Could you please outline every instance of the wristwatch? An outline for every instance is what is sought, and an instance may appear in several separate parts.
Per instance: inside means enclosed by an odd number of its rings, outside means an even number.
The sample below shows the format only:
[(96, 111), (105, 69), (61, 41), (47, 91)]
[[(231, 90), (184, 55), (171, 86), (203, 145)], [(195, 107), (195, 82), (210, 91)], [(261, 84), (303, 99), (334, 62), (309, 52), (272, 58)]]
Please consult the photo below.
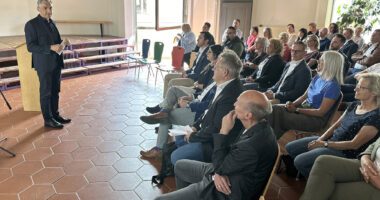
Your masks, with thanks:
[(324, 141), (324, 147), (327, 148), (328, 146), (328, 141)]

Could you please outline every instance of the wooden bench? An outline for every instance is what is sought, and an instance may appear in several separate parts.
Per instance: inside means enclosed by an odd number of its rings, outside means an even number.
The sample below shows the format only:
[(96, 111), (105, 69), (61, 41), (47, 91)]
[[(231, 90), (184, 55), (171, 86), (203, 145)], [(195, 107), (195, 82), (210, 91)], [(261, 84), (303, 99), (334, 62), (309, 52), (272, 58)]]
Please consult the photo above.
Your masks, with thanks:
[(73, 67), (75, 68), (71, 68), (63, 69), (62, 72), (63, 75), (75, 73), (81, 72), (85, 72), (88, 73), (88, 69), (84, 67)]
[(90, 71), (99, 70), (111, 67), (118, 68), (122, 65), (124, 64), (128, 64), (128, 61), (117, 61), (115, 62), (111, 62), (99, 64), (84, 66), (85, 69), (86, 67), (89, 71), (90, 74)]
[(2, 86), (4, 90), (5, 89), (8, 87), (6, 86), (12, 83), (16, 83), (20, 81), (19, 77), (12, 77), (10, 78), (4, 78), (0, 79), (0, 86)]
[(94, 20), (55, 20), (56, 23), (67, 24), (99, 24), (100, 26), (100, 34), (102, 38), (104, 36), (103, 31), (103, 25), (106, 24), (112, 24), (112, 21), (108, 21), (96, 20), (92, 21)]
[(15, 61), (17, 60), (17, 57), (15, 56), (8, 56), (6, 57), (0, 57), (0, 62)]
[(114, 45), (110, 46), (106, 46), (96, 47), (85, 48), (73, 50), (78, 56), (80, 53), (96, 51), (108, 50), (115, 49), (124, 49), (128, 48), (128, 45)]
[(0, 75), (5, 74), (3, 73), (18, 71), (19, 67), (18, 69), (18, 66), (12, 66), (8, 67), (1, 67), (0, 70)]
[(126, 52), (122, 52), (109, 54), (99, 55), (85, 57), (81, 57), (77, 59), (84, 61), (97, 60), (107, 58), (111, 58), (120, 57), (132, 54), (139, 54), (139, 52), (132, 51), (128, 51)]

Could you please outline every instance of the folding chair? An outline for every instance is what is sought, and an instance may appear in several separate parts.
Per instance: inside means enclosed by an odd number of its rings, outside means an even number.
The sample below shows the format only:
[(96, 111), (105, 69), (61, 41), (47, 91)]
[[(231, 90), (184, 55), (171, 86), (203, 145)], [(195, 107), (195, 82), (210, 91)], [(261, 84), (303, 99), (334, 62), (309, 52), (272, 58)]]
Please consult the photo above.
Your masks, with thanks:
[(179, 71), (182, 69), (184, 54), (184, 48), (179, 46), (174, 46), (172, 52), (172, 62), (171, 66), (156, 66), (155, 85), (156, 85), (158, 73), (159, 71), (161, 75), (164, 80), (163, 72), (165, 72), (169, 73)]
[(161, 62), (163, 50), (164, 48), (164, 44), (161, 42), (155, 42), (154, 45), (154, 56), (153, 60), (151, 59), (144, 58), (139, 60), (139, 61), (142, 65), (146, 65), (148, 66), (148, 70), (147, 83), (148, 81), (151, 73), (153, 77), (154, 75), (154, 71), (153, 73), (152, 65), (154, 65), (154, 64), (159, 66)]
[[(128, 56), (129, 59), (134, 60), (136, 64), (142, 59), (146, 59), (148, 56), (149, 51), (150, 47), (150, 44), (151, 40), (149, 39), (143, 39), (142, 42), (142, 56), (138, 56), (132, 55)], [(141, 65), (139, 63), (138, 68), (138, 77), (139, 79), (140, 69)], [(136, 66), (135, 68), (135, 73), (134, 73), (136, 77)]]
[(278, 143), (278, 152), (275, 163), (273, 166), (271, 173), (266, 185), (262, 194), (259, 199), (260, 200), (265, 200), (265, 196), (268, 190), (272, 179), (276, 170), (278, 164), (279, 166), (280, 162), (280, 157), (281, 153), (280, 150), (280, 146)]

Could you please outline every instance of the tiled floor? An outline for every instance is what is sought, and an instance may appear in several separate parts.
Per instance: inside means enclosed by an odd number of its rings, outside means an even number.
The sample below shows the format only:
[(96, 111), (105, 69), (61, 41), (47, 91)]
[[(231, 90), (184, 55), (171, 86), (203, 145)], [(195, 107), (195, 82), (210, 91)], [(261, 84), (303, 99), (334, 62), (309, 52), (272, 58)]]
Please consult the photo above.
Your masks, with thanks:
[[(37, 200), (43, 199), (56, 200), (69, 200), (82, 199), (87, 200), (152, 199), (159, 194), (173, 190), (175, 184), (173, 178), (168, 178), (165, 185), (161, 189), (151, 185), (150, 180), (152, 175), (157, 174), (159, 167), (159, 160), (145, 160), (139, 157), (139, 151), (143, 149), (149, 149), (155, 145), (156, 134), (154, 134), (154, 126), (143, 124), (138, 117), (145, 114), (144, 108), (158, 103), (162, 97), (161, 82), (155, 88), (153, 80), (147, 84), (145, 75), (140, 76), (140, 80), (134, 80), (133, 69), (108, 72), (68, 79), (62, 81), (61, 104), (61, 113), (65, 116), (70, 117), (74, 120), (62, 130), (44, 129), (41, 115), (37, 112), (23, 112), (19, 87), (4, 92), (13, 107), (12, 111), (8, 110), (0, 98), (0, 134), (9, 138), (1, 144), (18, 154), (14, 159), (0, 151), (0, 200), (14, 199)], [(267, 195), (267, 199), (293, 200), (298, 198), (303, 189), (305, 183), (296, 181), (281, 174), (275, 176)]]

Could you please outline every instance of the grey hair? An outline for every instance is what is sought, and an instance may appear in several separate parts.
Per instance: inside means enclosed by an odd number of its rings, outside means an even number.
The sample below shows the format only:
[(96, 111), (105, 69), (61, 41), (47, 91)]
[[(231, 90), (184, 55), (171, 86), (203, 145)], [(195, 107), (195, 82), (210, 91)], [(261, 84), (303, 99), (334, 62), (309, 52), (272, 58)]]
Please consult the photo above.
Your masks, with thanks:
[(323, 71), (319, 73), (322, 78), (329, 81), (335, 79), (339, 84), (343, 84), (344, 82), (343, 74), (344, 58), (339, 52), (329, 50), (331, 51), (325, 51), (320, 59), (324, 62), (324, 66), (322, 70)]
[(369, 84), (368, 88), (370, 92), (376, 95), (376, 99), (377, 107), (380, 108), (380, 74), (376, 73), (361, 73), (363, 74), (359, 74), (357, 79), (360, 80), (360, 79), (367, 80)]
[(51, 5), (52, 1), (50, 0), (37, 0), (37, 5), (39, 5), (43, 3), (50, 3)]
[(257, 121), (259, 121), (265, 118), (272, 113), (272, 106), (270, 102), (268, 100), (268, 104), (264, 107), (253, 102), (251, 102), (247, 103), (247, 110), (254, 116)]
[(263, 37), (258, 37), (256, 40), (256, 44), (259, 43), (263, 46), (263, 52), (266, 52), (267, 46), (267, 39)]
[(222, 67), (228, 71), (228, 76), (233, 79), (238, 78), (242, 67), (242, 63), (240, 59), (234, 51), (227, 49), (225, 49), (219, 56)]

